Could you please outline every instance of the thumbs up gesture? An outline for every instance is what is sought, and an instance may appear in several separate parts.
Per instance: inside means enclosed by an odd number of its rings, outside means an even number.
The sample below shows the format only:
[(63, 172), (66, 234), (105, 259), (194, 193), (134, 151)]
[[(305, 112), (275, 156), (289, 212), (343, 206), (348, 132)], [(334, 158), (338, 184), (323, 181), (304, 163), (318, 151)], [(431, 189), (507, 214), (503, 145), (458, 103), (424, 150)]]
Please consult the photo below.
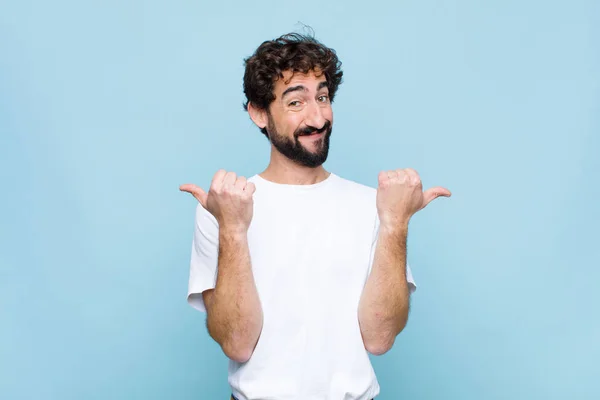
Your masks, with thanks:
[(394, 228), (402, 224), (407, 225), (411, 217), (417, 212), (425, 207), (432, 201), (438, 197), (442, 196), (447, 197), (451, 197), (451, 191), (442, 187), (434, 187), (424, 191), (422, 189), (422, 184), (418, 173), (413, 169), (408, 168), (380, 172), (378, 178), (378, 185), (376, 201), (380, 222), (382, 226)]
[(213, 178), (208, 193), (201, 188), (193, 184), (185, 184), (180, 186), (180, 190), (191, 194), (199, 201), (202, 206), (214, 216), (219, 224), (220, 229), (226, 230), (238, 233), (246, 233), (249, 227), (253, 214), (253, 195), (255, 191), (255, 185), (251, 182), (247, 182), (246, 177), (238, 176), (233, 172), (227, 172), (221, 169), (217, 171)]

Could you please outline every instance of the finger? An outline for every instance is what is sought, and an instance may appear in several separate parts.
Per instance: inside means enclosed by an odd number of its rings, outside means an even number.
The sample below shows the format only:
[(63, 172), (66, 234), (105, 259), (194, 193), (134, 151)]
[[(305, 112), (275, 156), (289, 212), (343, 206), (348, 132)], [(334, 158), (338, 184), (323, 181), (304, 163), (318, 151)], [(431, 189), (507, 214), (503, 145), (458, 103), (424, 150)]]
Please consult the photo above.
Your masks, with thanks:
[(409, 181), (410, 178), (408, 174), (405, 169), (396, 169), (395, 172), (397, 177), (397, 181), (400, 183), (404, 183), (408, 181)]
[(180, 191), (188, 192), (189, 193), (193, 195), (200, 203), (205, 209), (206, 207), (207, 193), (201, 188), (193, 184), (184, 184), (180, 186)]
[(256, 189), (256, 188), (253, 182), (247, 182), (246, 186), (244, 190), (244, 191), (250, 195), (253, 195)]
[(378, 175), (378, 182), (380, 186), (389, 180), (387, 173), (387, 171), (380, 171)]
[(239, 177), (238, 177), (234, 185), (238, 190), (243, 191), (246, 186), (247, 182), (246, 178), (242, 176), (241, 176)]
[(237, 176), (236, 173), (232, 172), (227, 172), (223, 180), (223, 186), (231, 187), (235, 184)]
[(224, 176), (225, 178), (226, 172), (224, 169), (219, 169), (215, 174), (212, 180), (211, 185), (211, 189), (218, 192), (221, 187), (222, 187)]
[(392, 180), (398, 177), (399, 175), (398, 171), (394, 170), (388, 170), (390, 171), (386, 171), (386, 174), (389, 179)]
[(449, 190), (442, 187), (436, 187), (428, 189), (424, 192), (423, 196), (424, 202), (423, 207), (424, 207), (428, 204), (435, 199), (439, 197), (449, 197), (451, 196), (451, 192)]
[(404, 171), (409, 181), (416, 186), (418, 186), (421, 182), (420, 176), (419, 175), (416, 170), (415, 170), (411, 168), (406, 168)]
[(413, 169), (411, 168), (407, 168), (402, 170), (407, 176), (411, 177), (411, 179), (418, 176), (417, 172)]

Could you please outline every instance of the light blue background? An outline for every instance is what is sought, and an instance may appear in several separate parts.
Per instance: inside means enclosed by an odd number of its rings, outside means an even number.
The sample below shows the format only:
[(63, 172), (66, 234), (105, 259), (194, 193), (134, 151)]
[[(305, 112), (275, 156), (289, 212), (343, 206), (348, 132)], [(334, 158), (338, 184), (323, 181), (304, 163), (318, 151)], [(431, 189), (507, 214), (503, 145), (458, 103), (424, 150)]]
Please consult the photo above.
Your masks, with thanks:
[(372, 358), (382, 386), (381, 399), (600, 399), (599, 185), (600, 181), (600, 7), (598, 1), (479, 1), (327, 2), (80, 1), (0, 1), (0, 399), (227, 399), (227, 360), (207, 334), (203, 316), (185, 303), (195, 199), (178, 191), (179, 184), (191, 181), (207, 187), (215, 170), (223, 167), (249, 177), (267, 165), (269, 145), (242, 109), (242, 61), (263, 41), (310, 24), (319, 39), (338, 51), (346, 76), (334, 105), (335, 125), (327, 168), (345, 177), (374, 186), (380, 169), (414, 167), (427, 186), (442, 185), (453, 191), (452, 199), (438, 199), (412, 219), (408, 255), (420, 289), (414, 294), (410, 323), (389, 353)]

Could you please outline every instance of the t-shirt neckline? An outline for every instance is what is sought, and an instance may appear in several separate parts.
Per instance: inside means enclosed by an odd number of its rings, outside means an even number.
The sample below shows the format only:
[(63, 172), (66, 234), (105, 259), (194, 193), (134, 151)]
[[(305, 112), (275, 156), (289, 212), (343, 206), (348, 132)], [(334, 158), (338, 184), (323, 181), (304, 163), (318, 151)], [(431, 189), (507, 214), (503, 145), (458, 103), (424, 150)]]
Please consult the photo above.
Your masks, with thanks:
[(312, 184), (293, 184), (279, 183), (268, 180), (264, 178), (258, 174), (255, 175), (256, 179), (264, 185), (268, 186), (275, 189), (289, 190), (302, 191), (306, 191), (315, 190), (323, 187), (327, 185), (334, 180), (336, 176), (333, 172), (329, 172), (329, 175), (323, 180), (319, 182)]

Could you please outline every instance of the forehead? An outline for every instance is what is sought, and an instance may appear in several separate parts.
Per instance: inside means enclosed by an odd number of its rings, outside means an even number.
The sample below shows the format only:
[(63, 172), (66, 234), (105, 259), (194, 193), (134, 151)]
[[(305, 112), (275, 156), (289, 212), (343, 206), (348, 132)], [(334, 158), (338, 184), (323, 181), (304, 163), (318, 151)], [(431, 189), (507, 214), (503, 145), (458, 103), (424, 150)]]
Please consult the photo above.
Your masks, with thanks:
[(287, 70), (282, 73), (283, 77), (276, 80), (274, 85), (275, 93), (281, 93), (289, 87), (301, 85), (306, 87), (309, 90), (317, 90), (319, 83), (327, 81), (325, 74), (318, 70), (312, 70), (307, 73), (289, 71), (291, 70)]

